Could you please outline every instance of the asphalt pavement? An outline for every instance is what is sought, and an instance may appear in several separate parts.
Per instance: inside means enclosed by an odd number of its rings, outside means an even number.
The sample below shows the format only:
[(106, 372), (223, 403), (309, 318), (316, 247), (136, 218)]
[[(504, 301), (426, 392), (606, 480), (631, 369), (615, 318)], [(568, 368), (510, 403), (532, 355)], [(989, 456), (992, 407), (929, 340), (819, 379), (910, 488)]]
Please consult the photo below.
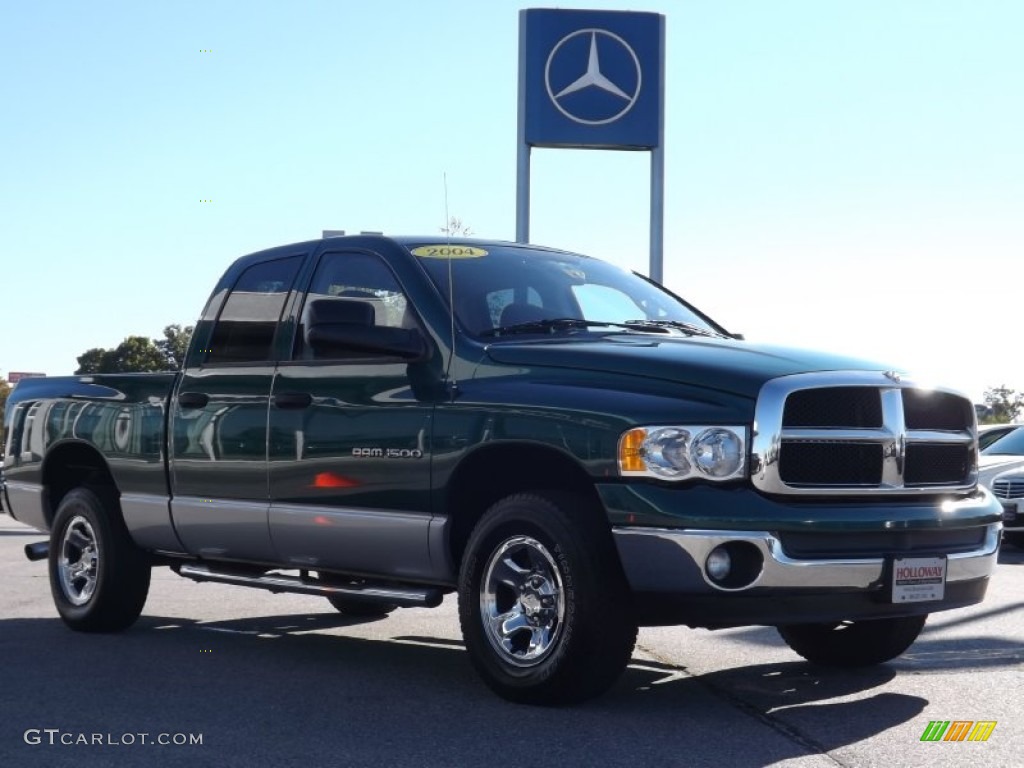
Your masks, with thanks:
[[(21, 548), (43, 537), (0, 514), (0, 661), (0, 766), (186, 765), (191, 766), (595, 766), (789, 766), (803, 768), (846, 766), (1024, 766), (1024, 552), (1006, 549), (983, 605), (934, 615), (917, 643), (901, 659), (869, 670), (828, 672), (805, 663), (785, 647), (773, 629), (759, 627), (715, 632), (682, 628), (642, 628), (632, 664), (608, 695), (579, 707), (556, 709), (512, 705), (494, 696), (474, 675), (462, 646), (453, 596), (436, 609), (401, 609), (386, 619), (356, 620), (340, 616), (322, 599), (192, 582), (157, 568), (144, 615), (130, 631), (114, 635), (85, 635), (66, 630), (52, 606), (45, 564), (26, 561)], [(925, 729), (932, 720), (997, 723), (985, 742), (921, 742)]]

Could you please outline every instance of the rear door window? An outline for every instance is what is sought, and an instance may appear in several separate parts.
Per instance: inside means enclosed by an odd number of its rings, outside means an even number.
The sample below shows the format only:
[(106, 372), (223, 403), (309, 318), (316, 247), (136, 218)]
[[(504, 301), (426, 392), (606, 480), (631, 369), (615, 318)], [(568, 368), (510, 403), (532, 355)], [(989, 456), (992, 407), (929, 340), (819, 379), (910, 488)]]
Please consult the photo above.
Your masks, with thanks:
[(242, 273), (228, 297), (214, 327), (209, 348), (204, 359), (207, 364), (260, 362), (271, 360), (275, 333), (288, 295), (302, 262), (301, 255), (251, 265)]

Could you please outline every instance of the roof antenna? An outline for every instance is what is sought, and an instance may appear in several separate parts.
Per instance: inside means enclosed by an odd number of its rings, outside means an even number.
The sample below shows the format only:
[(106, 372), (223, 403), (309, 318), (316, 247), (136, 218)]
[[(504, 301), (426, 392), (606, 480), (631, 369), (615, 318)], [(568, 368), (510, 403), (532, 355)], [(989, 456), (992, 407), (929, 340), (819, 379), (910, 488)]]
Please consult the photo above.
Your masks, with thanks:
[(449, 217), (447, 176), (446, 170), (443, 174), (446, 244), (449, 246), (447, 250), (449, 299), (450, 303), (450, 355), (449, 362), (450, 392), (453, 399), (458, 390), (456, 376), (456, 362), (455, 341), (456, 343), (454, 309), (455, 305), (451, 242), (451, 222)]

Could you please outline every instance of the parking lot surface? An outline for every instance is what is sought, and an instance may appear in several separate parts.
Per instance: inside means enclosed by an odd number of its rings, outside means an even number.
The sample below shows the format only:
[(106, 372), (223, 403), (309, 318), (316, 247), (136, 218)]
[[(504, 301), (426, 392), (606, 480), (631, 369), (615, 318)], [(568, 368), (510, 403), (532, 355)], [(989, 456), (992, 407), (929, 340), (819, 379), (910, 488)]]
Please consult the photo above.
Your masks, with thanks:
[[(0, 661), (0, 765), (81, 767), (119, 764), (213, 766), (752, 766), (1021, 766), (1024, 760), (1024, 551), (1005, 550), (983, 605), (933, 616), (918, 642), (899, 660), (865, 671), (825, 671), (800, 661), (768, 627), (713, 632), (680, 628), (642, 628), (631, 666), (609, 694), (585, 705), (561, 710), (511, 705), (491, 694), (473, 673), (461, 643), (453, 595), (438, 609), (402, 609), (385, 619), (365, 621), (341, 617), (323, 599), (188, 582), (164, 568), (156, 569), (144, 616), (130, 631), (117, 635), (83, 635), (66, 630), (51, 604), (45, 564), (26, 561), (21, 548), (43, 537), (0, 514)], [(920, 741), (930, 721), (995, 721), (987, 742)]]

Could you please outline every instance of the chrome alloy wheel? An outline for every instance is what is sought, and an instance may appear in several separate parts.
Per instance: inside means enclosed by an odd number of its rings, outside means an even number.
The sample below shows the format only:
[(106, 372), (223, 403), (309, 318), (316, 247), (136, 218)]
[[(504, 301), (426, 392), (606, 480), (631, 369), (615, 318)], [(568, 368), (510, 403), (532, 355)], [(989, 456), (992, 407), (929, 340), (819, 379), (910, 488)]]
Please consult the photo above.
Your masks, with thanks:
[(540, 663), (554, 648), (562, 630), (565, 607), (565, 594), (561, 575), (550, 552), (542, 543), (528, 536), (515, 536), (508, 539), (495, 549), (487, 563), (480, 589), (481, 617), (488, 640), (504, 661), (519, 667), (528, 667)]
[(77, 607), (86, 604), (92, 597), (96, 589), (98, 572), (99, 550), (94, 529), (88, 520), (80, 515), (75, 515), (66, 526), (60, 544), (58, 567), (61, 588), (68, 601)]

